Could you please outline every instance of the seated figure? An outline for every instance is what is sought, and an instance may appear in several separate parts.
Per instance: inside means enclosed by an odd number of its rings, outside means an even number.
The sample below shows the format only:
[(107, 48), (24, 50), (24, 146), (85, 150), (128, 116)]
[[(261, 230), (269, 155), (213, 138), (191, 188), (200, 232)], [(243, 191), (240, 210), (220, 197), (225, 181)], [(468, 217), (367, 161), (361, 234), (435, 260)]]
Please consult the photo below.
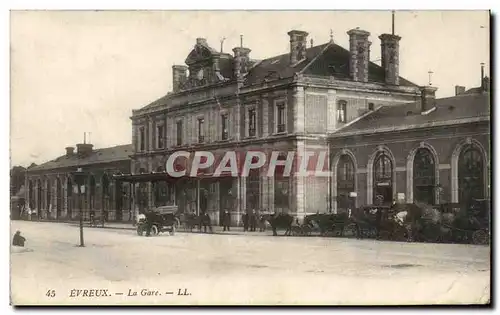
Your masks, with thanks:
[(25, 247), (24, 246), (24, 244), (26, 240), (22, 235), (21, 237), (20, 231), (17, 231), (14, 236), (13, 239), (12, 245), (15, 246)]

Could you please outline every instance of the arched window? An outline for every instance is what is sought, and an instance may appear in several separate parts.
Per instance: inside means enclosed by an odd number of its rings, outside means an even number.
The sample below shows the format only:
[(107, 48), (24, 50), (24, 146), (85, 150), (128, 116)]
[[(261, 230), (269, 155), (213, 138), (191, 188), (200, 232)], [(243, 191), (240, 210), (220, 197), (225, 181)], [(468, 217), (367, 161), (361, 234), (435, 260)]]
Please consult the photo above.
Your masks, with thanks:
[(458, 166), (459, 188), (460, 195), (459, 202), (463, 204), (467, 204), (472, 201), (472, 199), (484, 199), (484, 161), (481, 153), (474, 145), (469, 145), (464, 147), (459, 157)]
[(337, 210), (344, 211), (353, 206), (349, 198), (349, 193), (355, 191), (355, 184), (354, 163), (351, 157), (347, 154), (343, 154), (340, 158), (337, 165)]
[(434, 158), (430, 150), (426, 148), (418, 149), (415, 155), (413, 163), (413, 180), (414, 202), (421, 202), (429, 204), (435, 204), (435, 182), (436, 180), (435, 175), (436, 167)]
[(374, 169), (373, 167), (374, 174), (374, 191), (373, 198), (374, 196), (373, 204), (388, 203), (392, 202), (393, 197), (392, 184), (393, 170), (393, 166), (392, 162), (390, 158), (386, 152), (380, 152), (377, 156), (374, 162)]

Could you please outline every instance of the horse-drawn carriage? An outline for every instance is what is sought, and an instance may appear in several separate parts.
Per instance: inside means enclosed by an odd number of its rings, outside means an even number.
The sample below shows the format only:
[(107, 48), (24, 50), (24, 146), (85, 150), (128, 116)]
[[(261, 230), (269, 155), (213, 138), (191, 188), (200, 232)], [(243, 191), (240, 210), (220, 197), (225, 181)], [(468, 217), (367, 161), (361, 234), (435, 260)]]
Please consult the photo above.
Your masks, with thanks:
[(180, 225), (180, 221), (177, 214), (178, 210), (177, 206), (161, 206), (163, 207), (158, 207), (150, 211), (145, 214), (141, 214), (138, 218), (137, 227), (137, 233), (140, 237), (145, 234), (148, 235), (148, 229), (151, 235), (157, 235), (164, 232), (168, 232), (173, 236)]

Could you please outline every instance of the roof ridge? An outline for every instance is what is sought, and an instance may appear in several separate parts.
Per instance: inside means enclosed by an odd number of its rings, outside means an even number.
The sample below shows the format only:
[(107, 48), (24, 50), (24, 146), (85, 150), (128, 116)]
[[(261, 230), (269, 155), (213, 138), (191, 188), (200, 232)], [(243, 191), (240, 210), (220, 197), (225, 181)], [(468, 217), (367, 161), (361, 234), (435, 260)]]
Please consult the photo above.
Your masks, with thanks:
[[(314, 63), (319, 57), (323, 55), (326, 50), (333, 45), (333, 41), (331, 41), (325, 44), (321, 44), (326, 46), (321, 50), (321, 52), (314, 57), (302, 70), (297, 73), (302, 74), (303, 74), (304, 71), (310, 67), (310, 65)], [(311, 49), (316, 48), (314, 47), (308, 48)], [(317, 47), (321, 46), (322, 45), (318, 45)]]

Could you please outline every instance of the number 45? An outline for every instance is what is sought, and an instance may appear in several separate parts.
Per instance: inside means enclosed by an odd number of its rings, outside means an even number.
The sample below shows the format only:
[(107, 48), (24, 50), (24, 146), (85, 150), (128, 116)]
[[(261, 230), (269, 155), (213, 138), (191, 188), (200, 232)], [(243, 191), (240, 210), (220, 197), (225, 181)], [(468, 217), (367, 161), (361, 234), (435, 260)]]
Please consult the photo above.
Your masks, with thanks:
[(55, 297), (56, 293), (55, 294), (55, 290), (48, 290), (46, 294), (47, 297)]

